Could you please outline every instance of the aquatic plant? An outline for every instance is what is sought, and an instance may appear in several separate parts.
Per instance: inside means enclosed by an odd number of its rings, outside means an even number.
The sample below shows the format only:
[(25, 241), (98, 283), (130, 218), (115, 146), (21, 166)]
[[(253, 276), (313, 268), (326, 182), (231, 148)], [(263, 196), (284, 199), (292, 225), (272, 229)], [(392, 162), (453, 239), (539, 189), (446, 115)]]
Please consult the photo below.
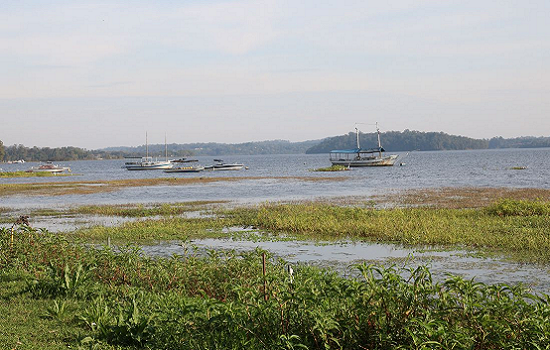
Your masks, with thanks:
[(13, 171), (11, 172), (0, 172), (0, 178), (5, 178), (26, 177), (37, 177), (68, 176), (73, 176), (76, 174), (58, 174), (50, 172), (37, 172), (17, 171)]
[[(382, 210), (360, 207), (342, 207), (320, 203), (276, 204), (267, 203), (253, 208), (239, 208), (227, 211), (227, 216), (239, 225), (256, 227), (268, 231), (312, 237), (329, 237), (334, 238), (353, 237), (411, 245), (463, 246), (503, 253), (518, 259), (546, 263), (550, 261), (550, 241), (547, 236), (550, 229), (550, 220), (547, 215), (509, 216), (493, 215), (491, 209), (463, 209), (401, 208)], [(544, 212), (549, 205), (523, 202), (522, 207), (526, 212)]]
[(203, 210), (210, 205), (225, 203), (227, 201), (195, 201), (191, 202), (169, 203), (132, 204), (116, 205), (97, 205), (79, 206), (67, 211), (72, 214), (88, 214), (111, 216), (134, 217), (163, 216), (169, 216), (180, 215), (187, 212)]
[(341, 165), (331, 165), (333, 166), (327, 167), (314, 169), (313, 171), (320, 172), (325, 172), (344, 171), (349, 171), (350, 169), (349, 167)]
[(487, 212), (492, 215), (505, 216), (550, 216), (550, 202), (538, 200), (524, 200), (502, 199), (487, 207)]

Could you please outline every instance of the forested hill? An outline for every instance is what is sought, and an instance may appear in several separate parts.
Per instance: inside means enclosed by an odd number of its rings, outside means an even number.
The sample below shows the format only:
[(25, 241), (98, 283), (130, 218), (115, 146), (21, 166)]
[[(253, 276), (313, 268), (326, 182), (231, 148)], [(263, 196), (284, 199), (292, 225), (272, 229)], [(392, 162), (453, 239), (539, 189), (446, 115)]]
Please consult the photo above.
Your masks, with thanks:
[[(298, 142), (292, 142), (284, 140), (274, 140), (270, 141), (249, 142), (236, 144), (212, 143), (167, 144), (168, 155), (180, 156), (195, 155), (207, 155), (211, 156), (232, 155), (276, 154), (304, 154), (308, 149), (321, 141), (317, 140)], [(146, 150), (145, 145), (134, 147), (110, 147), (101, 150), (108, 152), (121, 152), (128, 154), (145, 155)], [(149, 155), (164, 155), (166, 145), (162, 144), (149, 145)]]
[[(381, 133), (381, 141), (382, 145), (386, 151), (404, 151), (419, 150), (423, 151), (434, 150), (456, 150), (479, 149), (485, 149), (489, 147), (489, 140), (475, 139), (462, 136), (457, 136), (451, 135), (441, 132), (424, 132), (406, 130), (402, 132), (396, 131), (392, 131)], [(351, 132), (346, 135), (331, 137), (308, 149), (306, 153), (310, 154), (315, 153), (326, 153), (336, 149), (348, 149), (356, 147), (356, 137), (355, 133)], [(362, 148), (370, 148), (377, 147), (377, 137), (376, 133), (368, 133), (366, 134), (360, 133), (360, 143)]]

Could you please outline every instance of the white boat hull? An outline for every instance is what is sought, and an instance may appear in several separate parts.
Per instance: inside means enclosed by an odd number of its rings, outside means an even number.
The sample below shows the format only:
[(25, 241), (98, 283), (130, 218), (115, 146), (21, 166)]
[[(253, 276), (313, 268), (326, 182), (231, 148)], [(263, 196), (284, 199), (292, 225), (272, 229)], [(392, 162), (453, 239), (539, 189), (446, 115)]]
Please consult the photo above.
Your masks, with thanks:
[(136, 161), (126, 162), (123, 167), (129, 170), (158, 170), (171, 169), (174, 165), (168, 161), (163, 161), (153, 160), (152, 157), (142, 157), (140, 161)]
[(161, 170), (173, 168), (171, 164), (158, 164), (156, 165), (127, 165), (124, 167), (128, 170)]
[(196, 166), (198, 167), (178, 167), (170, 169), (164, 170), (165, 173), (181, 173), (200, 172), (206, 169), (205, 168), (201, 166)]
[(209, 166), (205, 167), (205, 170), (220, 171), (239, 170), (243, 169), (245, 165), (241, 164), (225, 164), (221, 165), (219, 164), (215, 164), (217, 165)]
[(398, 156), (396, 155), (390, 155), (389, 156), (377, 157), (365, 159), (365, 158), (348, 160), (344, 159), (336, 159), (330, 161), (334, 165), (339, 165), (351, 167), (360, 167), (383, 166), (393, 166)]

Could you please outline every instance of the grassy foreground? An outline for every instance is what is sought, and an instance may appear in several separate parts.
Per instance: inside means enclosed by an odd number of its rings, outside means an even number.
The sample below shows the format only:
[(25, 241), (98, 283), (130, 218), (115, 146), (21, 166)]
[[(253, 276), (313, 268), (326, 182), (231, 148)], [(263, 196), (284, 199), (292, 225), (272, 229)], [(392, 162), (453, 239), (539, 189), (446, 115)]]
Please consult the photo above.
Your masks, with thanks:
[(66, 241), (62, 237), (24, 227), (16, 231), (12, 244), (9, 228), (0, 230), (0, 313), (7, 322), (0, 322), (0, 342), (6, 349), (58, 349), (70, 347), (78, 349), (550, 349), (550, 297), (532, 295), (520, 286), (488, 285), (452, 276), (443, 282), (434, 282), (427, 268), (405, 271), (361, 265), (356, 267), (361, 272), (362, 278), (345, 279), (330, 271), (297, 265), (292, 276), (287, 273), (284, 262), (271, 259), (267, 254), (264, 276), (261, 251), (238, 255), (209, 252), (205, 257), (190, 253), (168, 259), (153, 259), (142, 256), (136, 248), (128, 246), (115, 250), (105, 247), (97, 249)]

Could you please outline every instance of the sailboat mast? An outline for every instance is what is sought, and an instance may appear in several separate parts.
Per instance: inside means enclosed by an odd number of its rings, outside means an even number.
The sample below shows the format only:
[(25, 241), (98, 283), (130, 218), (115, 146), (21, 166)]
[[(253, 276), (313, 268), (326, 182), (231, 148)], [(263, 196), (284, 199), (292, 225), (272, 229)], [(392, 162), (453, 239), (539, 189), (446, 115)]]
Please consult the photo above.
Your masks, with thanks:
[(356, 141), (357, 149), (360, 149), (359, 132), (358, 128), (355, 128), (356, 132)]
[(147, 131), (146, 134), (146, 157), (148, 157), (148, 142)]
[(165, 160), (168, 161), (167, 154), (167, 145), (166, 132), (165, 134)]
[(378, 143), (379, 153), (380, 157), (382, 157), (381, 146), (380, 136), (380, 132), (378, 126), (378, 122), (376, 122), (377, 137)]

